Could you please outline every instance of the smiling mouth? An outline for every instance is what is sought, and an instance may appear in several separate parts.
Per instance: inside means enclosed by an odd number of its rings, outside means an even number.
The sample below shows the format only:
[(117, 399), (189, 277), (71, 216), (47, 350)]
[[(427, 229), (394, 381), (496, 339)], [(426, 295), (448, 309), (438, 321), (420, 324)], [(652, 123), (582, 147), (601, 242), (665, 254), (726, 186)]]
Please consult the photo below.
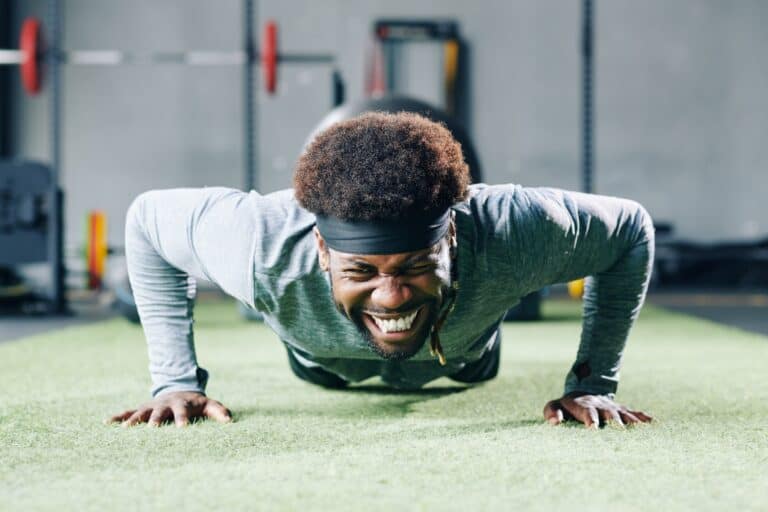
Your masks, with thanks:
[(410, 340), (420, 329), (427, 315), (427, 306), (422, 306), (411, 312), (401, 315), (387, 315), (381, 316), (363, 312), (362, 316), (366, 325), (370, 332), (378, 338), (388, 342), (402, 342)]

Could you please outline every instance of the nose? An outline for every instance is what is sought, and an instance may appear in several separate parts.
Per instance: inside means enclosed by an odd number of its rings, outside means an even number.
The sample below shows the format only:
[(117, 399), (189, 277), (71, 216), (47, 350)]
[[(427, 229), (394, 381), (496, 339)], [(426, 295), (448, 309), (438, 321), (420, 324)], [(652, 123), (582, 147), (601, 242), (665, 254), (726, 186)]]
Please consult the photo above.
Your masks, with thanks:
[(400, 278), (395, 276), (381, 276), (378, 284), (371, 295), (371, 300), (374, 305), (386, 310), (395, 310), (412, 300), (413, 295), (412, 291), (408, 285), (404, 284)]

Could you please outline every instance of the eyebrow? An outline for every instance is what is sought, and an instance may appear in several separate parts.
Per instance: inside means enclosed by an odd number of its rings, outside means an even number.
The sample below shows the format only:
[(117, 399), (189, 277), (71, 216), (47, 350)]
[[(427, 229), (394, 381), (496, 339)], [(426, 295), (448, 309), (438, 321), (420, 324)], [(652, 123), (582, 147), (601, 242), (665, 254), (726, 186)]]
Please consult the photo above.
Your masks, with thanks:
[(349, 260), (347, 261), (342, 261), (342, 265), (360, 267), (371, 268), (375, 267), (374, 266), (367, 262), (360, 260)]
[[(409, 257), (399, 266), (402, 267), (415, 264), (416, 262), (421, 263), (421, 260), (425, 260), (435, 252), (431, 251), (427, 253), (416, 254)], [(355, 259), (357, 260), (352, 260), (343, 262), (343, 264), (369, 268), (375, 268), (375, 266), (368, 262), (363, 260), (359, 260)]]

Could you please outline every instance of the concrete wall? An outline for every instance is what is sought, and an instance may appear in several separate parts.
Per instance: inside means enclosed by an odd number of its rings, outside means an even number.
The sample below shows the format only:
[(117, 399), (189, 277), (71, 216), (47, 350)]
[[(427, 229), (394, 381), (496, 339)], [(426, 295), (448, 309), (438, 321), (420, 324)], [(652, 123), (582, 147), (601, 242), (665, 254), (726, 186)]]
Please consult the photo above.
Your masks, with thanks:
[[(768, 190), (766, 140), (768, 129), (768, 30), (768, 3), (756, 0), (725, 3), (712, 0), (645, 1), (612, 0), (596, 2), (597, 71), (596, 102), (597, 124), (596, 192), (635, 198), (644, 203), (658, 220), (673, 221), (680, 236), (696, 240), (749, 239), (768, 236)], [(347, 83), (349, 100), (362, 97), (371, 23), (377, 17), (450, 17), (457, 19), (471, 50), (471, 129), (488, 181), (579, 188), (580, 94), (580, 2), (561, 0), (478, 1), (332, 0), (262, 0), (257, 9), (257, 24), (274, 17), (280, 25), (282, 51), (333, 53)], [(142, 190), (161, 187), (216, 185), (239, 187), (244, 183), (241, 85), (242, 75), (238, 68), (190, 68), (146, 65), (121, 68), (70, 68), (65, 71), (63, 184), (67, 194), (67, 242), (70, 247), (83, 243), (82, 219), (88, 209), (104, 208), (111, 218), (110, 244), (122, 245), (122, 217), (131, 199)], [(152, 50), (240, 49), (242, 33), (240, 1), (64, 0), (66, 48), (122, 48), (140, 53)], [(292, 166), (308, 133), (331, 106), (330, 66), (281, 66), (279, 92), (272, 98), (259, 91), (259, 190), (266, 192), (289, 186)], [(16, 152), (20, 157), (48, 159), (46, 97), (28, 99), (16, 88)], [(406, 84), (415, 95), (439, 101), (434, 52), (416, 48), (407, 58)], [(18, 17), (45, 12), (45, 1), (18, 2)]]
[(613, 1), (598, 2), (598, 148), (598, 190), (605, 193), (633, 195), (643, 201), (656, 217), (673, 220), (681, 236), (704, 240), (764, 238), (768, 236), (768, 154), (768, 59), (764, 58), (768, 47), (768, 3), (757, 0), (733, 2), (705, 1), (645, 2)]

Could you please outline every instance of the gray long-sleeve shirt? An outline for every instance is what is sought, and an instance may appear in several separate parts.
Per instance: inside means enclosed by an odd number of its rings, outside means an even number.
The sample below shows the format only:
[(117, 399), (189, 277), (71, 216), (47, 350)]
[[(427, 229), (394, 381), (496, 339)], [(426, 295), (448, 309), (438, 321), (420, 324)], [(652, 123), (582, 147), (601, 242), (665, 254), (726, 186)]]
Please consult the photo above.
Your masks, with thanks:
[(149, 191), (138, 197), (127, 212), (126, 247), (129, 275), (148, 345), (153, 394), (183, 390), (204, 391), (209, 374), (197, 364), (193, 338), (193, 299), (188, 296), (188, 276), (207, 278), (239, 301), (262, 312), (265, 321), (306, 365), (318, 365), (353, 382), (377, 375), (395, 387), (415, 388), (441, 376), (455, 373), (468, 363), (477, 360), (495, 343), (500, 322), (506, 311), (522, 297), (545, 286), (587, 276), (581, 339), (575, 363), (566, 376), (565, 392), (577, 391), (612, 395), (616, 390), (623, 350), (630, 329), (644, 301), (652, 267), (654, 231), (650, 217), (638, 203), (624, 199), (545, 188), (472, 184), (469, 199), (455, 206), (458, 247), (458, 279), (460, 286), (455, 307), (440, 333), (447, 364), (441, 367), (426, 346), (407, 362), (384, 361), (371, 350), (354, 325), (334, 307), (328, 274), (320, 269), (313, 231), (315, 216), (299, 206), (291, 189), (263, 195), (219, 187)]

